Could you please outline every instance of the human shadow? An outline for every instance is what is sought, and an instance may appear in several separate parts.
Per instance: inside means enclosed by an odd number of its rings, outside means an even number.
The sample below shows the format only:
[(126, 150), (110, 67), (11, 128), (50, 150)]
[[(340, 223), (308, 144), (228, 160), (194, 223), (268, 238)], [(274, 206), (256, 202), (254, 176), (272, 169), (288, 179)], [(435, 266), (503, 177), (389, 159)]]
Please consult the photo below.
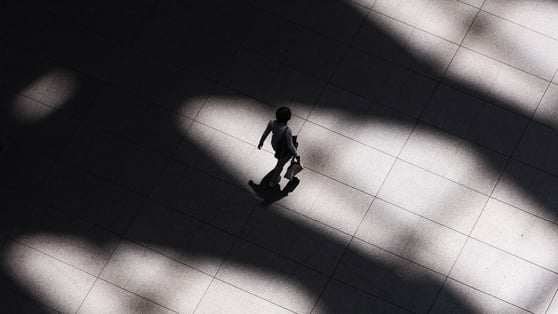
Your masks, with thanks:
[[(521, 139), (540, 149), (525, 153), (523, 160), (543, 165), (538, 170), (510, 171), (511, 180), (544, 208), (545, 217), (556, 218), (556, 199), (547, 197), (547, 191), (529, 183), (534, 172), (550, 186), (557, 171), (545, 156), (554, 154), (551, 143), (554, 130), (542, 126), (522, 138), (531, 116), (514, 110), (514, 104), (493, 96), (471, 84), (450, 77), (439, 83), (440, 67), (435, 60), (425, 60), (377, 26), (375, 19), (366, 18), (366, 9), (341, 1), (297, 3), (286, 1), (159, 1), (107, 3), (99, 0), (93, 3), (8, 1), (2, 11), (2, 103), (0, 114), (5, 151), (2, 161), (3, 227), (13, 240), (28, 234), (58, 234), (85, 239), (99, 249), (107, 245), (106, 237), (63, 223), (47, 222), (52, 209), (71, 215), (84, 224), (92, 224), (135, 241), (168, 248), (194, 257), (222, 259), (226, 255), (229, 261), (300, 283), (315, 300), (322, 296), (316, 308), (326, 312), (358, 312), (388, 306), (394, 311), (427, 312), (438, 295), (444, 296), (444, 305), (457, 312), (473, 313), (475, 308), (449, 289), (441, 290), (444, 276), (418, 268), (423, 276), (402, 276), (393, 259), (384, 260), (369, 256), (348, 241), (312, 227), (271, 203), (279, 203), (296, 185), (266, 192), (255, 186), (249, 186), (271, 208), (265, 216), (258, 211), (260, 200), (243, 188), (246, 181), (239, 180), (235, 170), (196, 141), (196, 136), (208, 131), (198, 121), (188, 126), (208, 98), (228, 98), (221, 107), (232, 112), (253, 98), (272, 107), (288, 104), (301, 119), (315, 108), (337, 112), (357, 122), (376, 121), (405, 128), (424, 123), (438, 131), (450, 133), (481, 144), (478, 154), (490, 170), (503, 171)], [(238, 239), (228, 255), (210, 245), (189, 246), (166, 236), (164, 223), (150, 232), (129, 235), (128, 228), (146, 209), (145, 200), (157, 202), (194, 220), (196, 225), (212, 228)], [(7, 265), (0, 275), (6, 288), (44, 303), (42, 290), (14, 277)], [(259, 219), (273, 221), (277, 233), (261, 240), (242, 227)], [(318, 274), (306, 277), (271, 262), (277, 254), (287, 258), (286, 264)], [(342, 102), (327, 90), (340, 89), (360, 97), (356, 105)], [(32, 89), (33, 83), (54, 72), (54, 86)], [(489, 112), (488, 118), (473, 132), (469, 123), (478, 112)], [(2, 264), (10, 264), (12, 246), (2, 246)], [(452, 103), (455, 115), (430, 100), (435, 96), (442, 104)], [(298, 243), (308, 252), (291, 251), (282, 243)], [(353, 43), (368, 39), (380, 51)], [(21, 120), (13, 111), (20, 107), (25, 109)], [(70, 92), (67, 88), (72, 79), (77, 82)], [(324, 157), (317, 153), (311, 156), (317, 161)], [(390, 255), (375, 247), (379, 256)]]

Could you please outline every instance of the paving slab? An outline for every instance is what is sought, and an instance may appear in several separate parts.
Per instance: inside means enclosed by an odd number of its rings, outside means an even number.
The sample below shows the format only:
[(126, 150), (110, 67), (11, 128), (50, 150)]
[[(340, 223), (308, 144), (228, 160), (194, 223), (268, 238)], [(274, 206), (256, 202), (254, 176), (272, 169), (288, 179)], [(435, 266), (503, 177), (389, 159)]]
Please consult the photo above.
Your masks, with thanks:
[(317, 172), (345, 183), (355, 188), (373, 195), (377, 193), (396, 158), (385, 153), (357, 142), (353, 140), (337, 134), (329, 130), (312, 123), (306, 123), (301, 131), (299, 135), (299, 142), (300, 146), (298, 150), (299, 156), (304, 156), (304, 162), (307, 167)]
[(212, 313), (251, 314), (263, 313), (280, 314), (292, 313), (293, 312), (266, 300), (219, 280), (214, 280), (197, 308), (195, 313)]
[(175, 312), (130, 292), (113, 285), (103, 280), (97, 280), (78, 312), (79, 314), (94, 313), (132, 313), (136, 312), (145, 313), (170, 314)]
[(446, 39), (455, 43), (460, 43), (466, 33), (478, 10), (475, 8), (458, 1), (453, 1), (433, 2), (420, 0), (404, 1), (400, 0), (396, 1), (382, 0), (378, 0), (375, 4), (373, 9), (381, 13), (389, 16)]
[(557, 116), (558, 112), (558, 84), (550, 84), (539, 105), (534, 116), (535, 120), (550, 127), (554, 129), (558, 129), (558, 120)]
[(449, 64), (458, 47), (456, 44), (410, 25), (375, 11), (371, 11), (367, 18), (368, 22), (363, 25), (353, 41), (353, 45), (367, 52), (381, 57), (424, 74), (439, 78), (443, 73)]
[(112, 87), (107, 87), (101, 91), (89, 115), (89, 121), (102, 128), (144, 146), (158, 151), (164, 154), (171, 155), (178, 144), (184, 136), (184, 133), (188, 128), (192, 122), (191, 120), (147, 101), (138, 97), (131, 96), (128, 92)]
[(4, 311), (15, 314), (19, 314), (36, 313), (38, 314), (43, 313), (54, 314), (59, 312), (53, 310), (22, 295), (3, 287), (0, 290), (0, 298), (2, 301), (3, 312)]
[(529, 166), (516, 160), (511, 160), (493, 193), (492, 197), (496, 199), (512, 205), (522, 210), (551, 221), (558, 222), (557, 211), (551, 209), (556, 208), (558, 201), (557, 197), (558, 193), (558, 179), (554, 176)]
[(337, 230), (305, 217), (292, 211), (276, 206), (269, 207), (256, 209), (246, 224), (241, 235), (245, 239), (298, 262), (325, 274), (331, 274), (335, 267), (351, 237)]
[(211, 280), (210, 276), (185, 265), (156, 253), (146, 248), (127, 241), (122, 241), (99, 277), (106, 281), (174, 311), (181, 312), (192, 312), (203, 296)]
[(528, 118), (523, 115), (518, 114), (501, 107), (489, 103), (445, 85), (441, 85), (427, 108), (423, 117), (424, 121), (441, 128), (453, 134), (460, 136), (509, 156), (520, 139), (523, 131), (527, 124)]
[(467, 93), (485, 100), (490, 103), (499, 105), (508, 110), (516, 112), (530, 118), (536, 109), (548, 85), (548, 81), (520, 70), (471, 50), (464, 48), (460, 48), (448, 69), (444, 82), (461, 89)]
[(267, 12), (258, 15), (256, 22), (251, 30), (245, 35), (244, 46), (251, 50), (263, 55), (265, 57), (285, 64), (297, 71), (310, 75), (324, 81), (330, 78), (334, 70), (336, 65), (343, 56), (345, 49), (345, 44), (331, 38), (327, 37), (312, 30), (295, 24), (290, 21)]
[(558, 40), (558, 24), (554, 18), (558, 12), (558, 5), (551, 1), (545, 1), (534, 3), (527, 1), (516, 1), (494, 0), (486, 0), (483, 6), (483, 10), (526, 27), (554, 38)]
[(544, 313), (550, 303), (558, 285), (558, 277), (555, 273), (530, 263), (524, 260), (470, 238), (449, 276), (453, 279), (519, 307), (535, 313)]
[(139, 195), (119, 186), (101, 179), (79, 169), (61, 164), (56, 164), (53, 171), (54, 175), (46, 182), (38, 197), (37, 210), (58, 209), (67, 212), (88, 222), (101, 226), (118, 234), (123, 234), (142, 203), (142, 197)]
[(217, 178), (210, 176), (196, 169), (173, 161), (162, 175), (150, 197), (178, 211), (194, 217), (232, 233), (237, 234), (245, 223), (251, 213), (260, 201), (254, 196)]
[(554, 175), (558, 175), (558, 165), (553, 162), (558, 154), (558, 147), (557, 143), (558, 139), (556, 135), (558, 131), (554, 129), (537, 122), (531, 122), (528, 127), (513, 157), (530, 165)]
[(363, 292), (345, 284), (337, 280), (334, 279), (329, 282), (327, 287), (312, 311), (312, 313), (349, 313), (361, 314), (368, 313), (372, 310), (378, 313), (409, 313), (409, 311), (395, 305), (379, 298)]
[(4, 245), (2, 249), (2, 266), (6, 273), (1, 278), (3, 286), (21, 290), (26, 296), (32, 299), (39, 300), (45, 305), (57, 311), (64, 312), (76, 312), (79, 306), (93, 285), (95, 277), (22, 244), (13, 241)]
[(414, 117), (419, 117), (422, 111), (432, 94), (436, 86), (435, 81), (375, 56), (370, 55), (364, 52), (350, 48), (338, 67), (338, 69), (332, 79), (332, 83), (337, 86), (356, 94)]
[(422, 123), (419, 123), (411, 135), (399, 157), (401, 159), (456, 182), (464, 185), (485, 194), (490, 194), (504, 168), (507, 158), (503, 155), (474, 144), (468, 141)]
[(531, 312), (511, 304), (463, 284), (454, 280), (448, 279), (445, 284), (436, 301), (432, 308), (431, 313), (470, 313), (471, 311), (477, 313), (518, 313), (525, 314)]
[(280, 200), (278, 204), (295, 211), (303, 215), (348, 234), (353, 235), (370, 205), (375, 197), (324, 176), (310, 170), (304, 170), (297, 176), (300, 182), (296, 190), (287, 197)]
[(395, 164), (381, 190), (378, 194), (378, 198), (394, 204), (419, 215), (465, 234), (470, 232), (488, 197), (480, 193), (405, 162), (398, 160)]
[(366, 292), (399, 305), (412, 312), (425, 312), (434, 301), (443, 281), (443, 276), (364, 242), (356, 239), (351, 242), (351, 246), (338, 267), (334, 277), (339, 280)]
[[(485, 12), (481, 11), (473, 24), (464, 41), (463, 46), (510, 65), (547, 80), (551, 80), (558, 66), (558, 41), (548, 37), (529, 29)], [(536, 47), (536, 49), (525, 49), (525, 47)]]
[(217, 278), (241, 289), (295, 312), (302, 313), (309, 313), (327, 281), (327, 277), (301, 265), (239, 240), (234, 247), (217, 274)]
[(538, 265), (555, 272), (558, 270), (558, 265), (556, 258), (558, 251), (553, 245), (558, 237), (558, 226), (554, 223), (542, 219), (503, 203), (496, 200), (490, 200), (487, 204), (474, 229), (471, 235), (476, 238), (491, 245)]
[(261, 100), (267, 104), (276, 107), (286, 105), (291, 109), (293, 113), (302, 118), (307, 118), (311, 110), (311, 104), (314, 104), (323, 88), (324, 83), (317, 79), (294, 70), (277, 62), (266, 58), (256, 53), (243, 49), (236, 54), (233, 65), (224, 75), (222, 81), (225, 85), (241, 92), (250, 97)]
[(214, 275), (217, 271), (224, 257), (231, 247), (234, 239), (232, 236), (207, 224), (202, 223), (156, 202), (149, 201), (143, 204), (126, 237), (149, 248), (154, 251), (209, 274)]
[[(364, 98), (335, 87), (329, 85), (313, 110), (308, 120), (325, 128), (392, 155), (396, 155), (400, 152), (414, 125), (414, 120), (398, 112), (372, 102)], [(339, 105), (344, 107), (343, 111), (338, 110)]]
[(356, 234), (358, 238), (437, 272), (444, 274), (448, 274), (466, 240), (466, 236), (448, 228), (428, 220), (378, 199), (376, 199), (361, 224)]
[(58, 211), (46, 209), (39, 211), (17, 230), (12, 233), (12, 237), (16, 240), (30, 247), (93, 275), (97, 276), (105, 265), (119, 242), (119, 237), (115, 234), (77, 219), (69, 215)]
[(150, 192), (156, 179), (163, 171), (167, 158), (162, 154), (140, 145), (101, 130), (91, 126), (86, 126), (78, 130), (61, 156), (62, 160), (72, 165), (88, 171), (96, 175), (121, 185), (125, 186), (134, 191), (145, 194)]

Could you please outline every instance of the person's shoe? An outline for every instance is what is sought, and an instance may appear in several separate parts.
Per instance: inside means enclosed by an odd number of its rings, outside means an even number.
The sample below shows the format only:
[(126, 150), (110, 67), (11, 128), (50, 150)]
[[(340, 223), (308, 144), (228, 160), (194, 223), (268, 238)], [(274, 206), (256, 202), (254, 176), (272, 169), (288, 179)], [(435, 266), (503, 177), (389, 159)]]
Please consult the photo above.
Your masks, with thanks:
[(271, 181), (268, 183), (268, 187), (271, 188), (275, 187), (278, 183), (279, 182), (275, 182)]

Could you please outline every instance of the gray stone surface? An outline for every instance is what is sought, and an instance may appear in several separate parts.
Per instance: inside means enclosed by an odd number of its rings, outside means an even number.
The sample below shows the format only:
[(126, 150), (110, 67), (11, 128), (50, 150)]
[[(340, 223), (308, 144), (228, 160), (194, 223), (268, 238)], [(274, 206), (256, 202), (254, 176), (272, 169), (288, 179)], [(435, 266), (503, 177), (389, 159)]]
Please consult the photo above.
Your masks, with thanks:
[(458, 1), (449, 1), (433, 2), (420, 0), (404, 1), (400, 0), (396, 1), (384, 0), (378, 0), (373, 9), (418, 28), (429, 32), (453, 42), (460, 43), (464, 36), (475, 15), (478, 10), (470, 6), (464, 4)]
[(550, 270), (556, 272), (558, 268), (558, 264), (555, 257), (558, 253), (558, 251), (551, 243), (555, 243), (558, 236), (558, 226), (554, 223), (542, 219), (508, 205), (495, 200), (490, 200), (486, 206), (471, 235), (480, 240), (526, 260)]
[[(451, 278), (508, 302), (532, 312), (539, 313), (544, 313), (551, 301), (558, 284), (558, 277), (555, 273), (535, 265), (490, 246), (474, 240), (469, 240), (450, 274)], [(517, 289), (522, 290), (519, 294)]]
[(469, 309), (477, 313), (518, 313), (525, 314), (530, 312), (487, 294), (451, 279), (448, 278), (430, 313), (470, 313), (470, 311), (464, 309), (462, 304), (455, 302), (455, 295), (459, 296), (463, 302), (469, 306)]
[(214, 280), (197, 308), (195, 313), (225, 313), (252, 314), (262, 313), (279, 314), (292, 313), (292, 312), (284, 308), (252, 294), (219, 280)]
[(463, 233), (468, 234), (472, 228), (488, 197), (470, 189), (462, 186), (405, 162), (397, 161), (377, 197), (381, 199), (399, 206), (407, 210)]
[(535, 119), (540, 122), (554, 129), (558, 129), (558, 84), (550, 84), (542, 100), (539, 105), (535, 114)]
[(210, 276), (185, 265), (156, 253), (146, 248), (127, 241), (122, 241), (99, 277), (119, 287), (139, 295), (145, 295), (149, 300), (178, 312), (192, 312), (201, 299), (211, 280)]
[[(464, 46), (500, 61), (545, 79), (550, 80), (558, 67), (558, 41), (526, 28), (496, 16), (481, 11), (478, 16), (467, 35), (463, 43)], [(525, 47), (536, 47), (536, 49), (525, 49)]]
[[(290, 310), (296, 312), (309, 312), (327, 281), (327, 277), (291, 261), (242, 241), (238, 241), (216, 276), (219, 279)], [(257, 268), (245, 267), (247, 265), (256, 265)]]
[(365, 217), (356, 234), (358, 238), (433, 270), (443, 274), (448, 274), (466, 240), (466, 236), (448, 228), (428, 220), (378, 199), (376, 199)]
[(558, 131), (554, 129), (536, 122), (532, 122), (528, 127), (514, 155), (514, 157), (532, 166), (550, 173), (554, 175), (558, 175), (558, 165), (552, 161), (558, 156), (558, 147), (557, 143), (558, 139), (557, 135)]
[(82, 314), (89, 313), (93, 314), (100, 313), (147, 313), (168, 314), (176, 312), (170, 310), (130, 292), (117, 287), (103, 280), (98, 280), (95, 284), (77, 313)]
[[(26, 295), (32, 299), (38, 299), (45, 305), (57, 311), (75, 313), (95, 281), (95, 277), (59, 261), (25, 245), (14, 242), (9, 242), (2, 247), (3, 252), (2, 267), (6, 272), (9, 277), (5, 275), (0, 279), (4, 287), (10, 286), (13, 289), (24, 289)], [(23, 286), (19, 286), (10, 281), (11, 279)]]
[(351, 251), (345, 255), (334, 276), (338, 279), (371, 294), (400, 305), (413, 312), (425, 312), (433, 302), (443, 282), (443, 276), (378, 248), (356, 239), (351, 242)]

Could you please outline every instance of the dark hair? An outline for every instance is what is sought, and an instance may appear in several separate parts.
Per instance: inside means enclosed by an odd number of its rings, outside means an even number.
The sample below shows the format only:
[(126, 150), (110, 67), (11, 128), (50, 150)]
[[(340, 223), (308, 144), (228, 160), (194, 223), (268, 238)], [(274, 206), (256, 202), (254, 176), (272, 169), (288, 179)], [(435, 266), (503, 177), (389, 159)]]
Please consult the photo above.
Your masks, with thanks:
[(291, 112), (289, 108), (287, 107), (280, 107), (276, 112), (276, 120), (281, 123), (286, 123), (291, 117)]

